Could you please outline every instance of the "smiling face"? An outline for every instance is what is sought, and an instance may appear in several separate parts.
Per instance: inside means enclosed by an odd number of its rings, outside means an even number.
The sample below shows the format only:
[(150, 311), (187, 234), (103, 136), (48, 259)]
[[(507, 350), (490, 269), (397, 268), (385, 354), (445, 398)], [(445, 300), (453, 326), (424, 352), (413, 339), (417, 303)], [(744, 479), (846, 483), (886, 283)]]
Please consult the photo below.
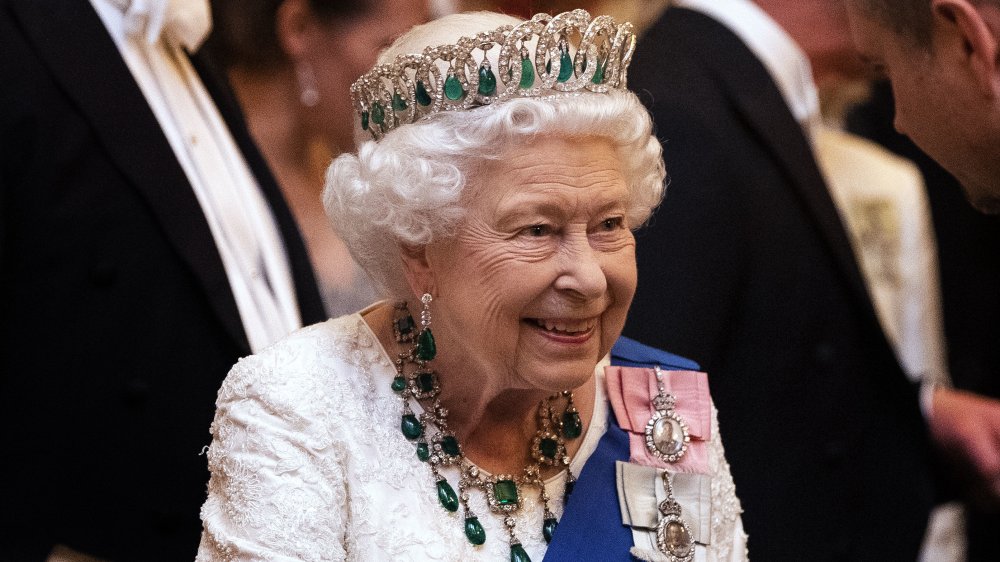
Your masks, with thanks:
[(433, 327), (439, 350), (438, 365), (443, 373), (461, 369), (463, 377), (478, 377), (477, 383), (497, 388), (554, 391), (578, 387), (592, 376), (595, 365), (619, 336), (636, 286), (634, 239), (625, 218), (629, 193), (612, 143), (602, 139), (543, 138), (511, 149), (501, 161), (485, 165), (470, 178), (464, 198), (467, 215), (453, 236), (426, 247), (426, 270), (419, 274), (415, 289), (434, 287)]

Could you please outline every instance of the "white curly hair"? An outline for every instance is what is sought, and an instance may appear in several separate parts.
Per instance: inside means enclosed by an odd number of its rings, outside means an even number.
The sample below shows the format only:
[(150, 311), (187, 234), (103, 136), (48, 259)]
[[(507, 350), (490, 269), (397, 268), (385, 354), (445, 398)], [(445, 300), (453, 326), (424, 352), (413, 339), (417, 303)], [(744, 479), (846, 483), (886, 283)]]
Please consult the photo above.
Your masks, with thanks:
[[(595, 137), (609, 140), (617, 150), (628, 187), (628, 224), (636, 228), (644, 223), (663, 197), (665, 173), (661, 145), (652, 134), (652, 119), (633, 93), (614, 89), (605, 94), (581, 93), (549, 98), (521, 98), (463, 111), (444, 111), (417, 122), (396, 128), (379, 141), (359, 140), (370, 136), (357, 127), (358, 153), (338, 156), (328, 169), (324, 194), (325, 212), (354, 258), (380, 287), (384, 297), (407, 299), (412, 295), (405, 277), (400, 252), (402, 246), (422, 246), (451, 234), (464, 216), (463, 195), (468, 179), (484, 160), (501, 160), (507, 151), (539, 137), (553, 136), (571, 138)], [(378, 58), (381, 65), (403, 53), (420, 53), (426, 47), (456, 42), (459, 38), (508, 24), (517, 25), (521, 20), (500, 14), (481, 12), (448, 16), (416, 27), (401, 37)]]

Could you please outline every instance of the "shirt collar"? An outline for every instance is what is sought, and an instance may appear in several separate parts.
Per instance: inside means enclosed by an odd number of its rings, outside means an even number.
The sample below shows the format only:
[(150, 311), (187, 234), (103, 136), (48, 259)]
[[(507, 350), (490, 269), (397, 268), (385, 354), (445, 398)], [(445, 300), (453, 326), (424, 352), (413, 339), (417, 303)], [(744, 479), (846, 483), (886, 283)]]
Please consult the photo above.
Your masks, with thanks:
[(143, 40), (152, 46), (163, 36), (170, 43), (184, 47), (190, 52), (196, 51), (204, 41), (211, 29), (212, 23), (208, 0), (106, 0), (122, 12), (125, 36)]
[(713, 18), (728, 28), (742, 40), (766, 68), (777, 86), (795, 118), (810, 138), (821, 121), (818, 92), (814, 82), (808, 58), (791, 37), (765, 12), (751, 0), (673, 0), (672, 5), (698, 11)]

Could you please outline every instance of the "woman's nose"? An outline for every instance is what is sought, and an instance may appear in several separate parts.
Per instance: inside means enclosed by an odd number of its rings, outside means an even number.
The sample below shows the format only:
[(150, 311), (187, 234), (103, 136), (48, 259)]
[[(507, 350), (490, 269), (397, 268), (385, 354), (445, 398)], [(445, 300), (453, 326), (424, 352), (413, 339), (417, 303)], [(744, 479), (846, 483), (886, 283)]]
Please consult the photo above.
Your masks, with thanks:
[(555, 282), (555, 287), (562, 291), (567, 291), (588, 299), (603, 296), (607, 289), (607, 281), (600, 258), (599, 252), (592, 248), (586, 236), (572, 238), (566, 242), (562, 257), (561, 271)]

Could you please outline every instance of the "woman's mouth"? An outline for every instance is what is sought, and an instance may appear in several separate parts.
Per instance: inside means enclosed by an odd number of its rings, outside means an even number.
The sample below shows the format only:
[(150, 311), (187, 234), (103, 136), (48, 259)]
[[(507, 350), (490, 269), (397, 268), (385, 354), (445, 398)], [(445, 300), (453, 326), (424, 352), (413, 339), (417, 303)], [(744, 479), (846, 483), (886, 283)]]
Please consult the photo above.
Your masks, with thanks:
[(564, 343), (580, 343), (586, 341), (591, 336), (597, 323), (597, 318), (577, 319), (533, 318), (525, 320), (528, 324), (538, 328), (547, 338)]

